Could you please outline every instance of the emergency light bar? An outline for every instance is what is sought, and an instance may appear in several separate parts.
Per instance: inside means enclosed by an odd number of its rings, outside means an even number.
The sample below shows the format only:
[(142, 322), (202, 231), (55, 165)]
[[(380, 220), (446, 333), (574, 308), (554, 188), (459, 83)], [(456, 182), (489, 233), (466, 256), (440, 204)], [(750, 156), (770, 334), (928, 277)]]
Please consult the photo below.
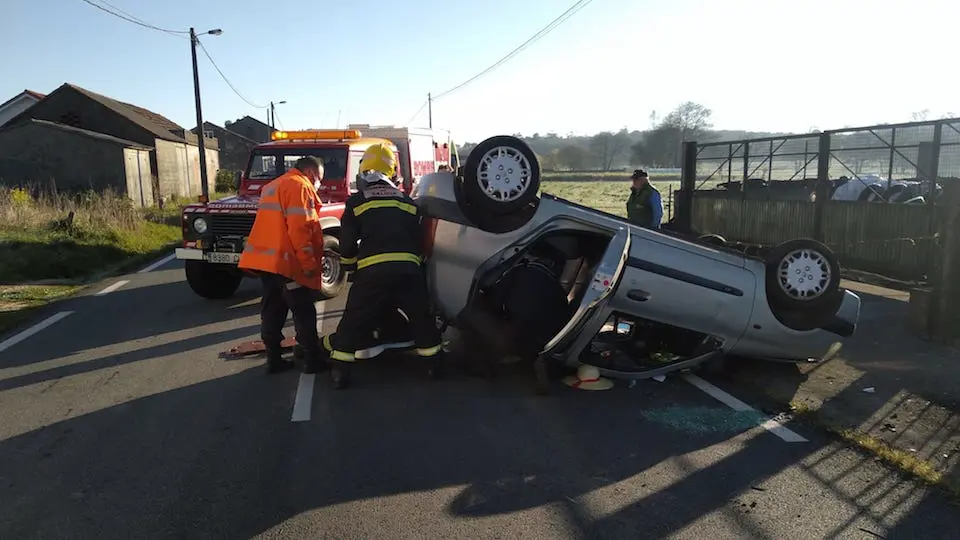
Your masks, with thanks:
[(331, 139), (340, 140), (357, 139), (361, 138), (361, 131), (355, 130), (311, 130), (289, 131), (274, 131), (271, 135), (271, 141), (292, 140), (310, 140)]

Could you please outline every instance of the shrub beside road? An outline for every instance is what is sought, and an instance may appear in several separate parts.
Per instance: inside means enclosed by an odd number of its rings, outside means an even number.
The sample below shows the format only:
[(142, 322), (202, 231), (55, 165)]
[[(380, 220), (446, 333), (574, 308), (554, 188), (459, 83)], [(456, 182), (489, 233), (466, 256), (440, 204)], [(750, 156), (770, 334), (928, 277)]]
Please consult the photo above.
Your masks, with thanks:
[(28, 316), (33, 309), (50, 301), (70, 295), (91, 280), (144, 263), (170, 250), (180, 237), (179, 202), (169, 202), (165, 208), (138, 209), (131, 202), (110, 192), (100, 193), (89, 192), (73, 196), (46, 196), (35, 198), (23, 189), (0, 190), (0, 332)]

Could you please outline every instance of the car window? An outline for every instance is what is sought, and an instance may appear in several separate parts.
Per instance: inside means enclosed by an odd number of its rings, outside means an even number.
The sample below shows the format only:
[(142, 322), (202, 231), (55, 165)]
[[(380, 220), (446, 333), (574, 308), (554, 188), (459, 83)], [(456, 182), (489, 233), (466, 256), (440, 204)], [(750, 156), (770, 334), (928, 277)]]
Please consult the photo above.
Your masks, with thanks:
[(251, 161), (250, 170), (248, 177), (250, 178), (274, 178), (276, 175), (276, 156), (270, 155), (254, 155)]
[(351, 151), (349, 158), (349, 164), (347, 172), (349, 176), (349, 190), (351, 194), (357, 192), (356, 177), (359, 171), (359, 165), (363, 154), (361, 152)]

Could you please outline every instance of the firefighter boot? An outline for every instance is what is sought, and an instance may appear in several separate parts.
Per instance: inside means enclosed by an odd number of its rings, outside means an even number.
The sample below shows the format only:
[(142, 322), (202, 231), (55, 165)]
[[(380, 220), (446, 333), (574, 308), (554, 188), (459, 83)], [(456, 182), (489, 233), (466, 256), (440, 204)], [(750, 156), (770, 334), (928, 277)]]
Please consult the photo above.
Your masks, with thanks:
[(445, 374), (446, 370), (445, 359), (445, 354), (442, 350), (435, 355), (423, 358), (426, 369), (427, 375), (429, 378), (434, 380), (442, 378)]
[(293, 362), (282, 358), (282, 348), (278, 345), (266, 345), (267, 359), (267, 374), (273, 374), (285, 371), (293, 366)]
[(321, 345), (316, 352), (310, 352), (302, 347), (300, 360), (302, 373), (307, 374), (312, 374), (326, 371), (328, 368), (329, 353)]
[(350, 383), (350, 372), (352, 367), (349, 363), (340, 361), (330, 361), (330, 371), (332, 384), (335, 389), (344, 389), (348, 387)]

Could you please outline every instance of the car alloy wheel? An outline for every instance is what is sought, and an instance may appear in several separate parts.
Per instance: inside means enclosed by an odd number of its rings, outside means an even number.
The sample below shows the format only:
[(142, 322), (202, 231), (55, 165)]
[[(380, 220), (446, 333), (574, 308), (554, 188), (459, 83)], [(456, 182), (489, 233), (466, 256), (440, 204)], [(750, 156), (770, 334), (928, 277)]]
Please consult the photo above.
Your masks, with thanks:
[(484, 153), (477, 168), (477, 178), (484, 194), (491, 199), (499, 203), (505, 203), (514, 201), (522, 197), (529, 188), (533, 170), (530, 162), (524, 154), (517, 149), (506, 146), (497, 146)]
[(778, 267), (778, 283), (782, 291), (791, 298), (798, 300), (810, 300), (818, 298), (824, 294), (832, 280), (832, 271), (829, 263), (823, 255), (812, 249), (798, 249), (790, 252), (781, 258)]

